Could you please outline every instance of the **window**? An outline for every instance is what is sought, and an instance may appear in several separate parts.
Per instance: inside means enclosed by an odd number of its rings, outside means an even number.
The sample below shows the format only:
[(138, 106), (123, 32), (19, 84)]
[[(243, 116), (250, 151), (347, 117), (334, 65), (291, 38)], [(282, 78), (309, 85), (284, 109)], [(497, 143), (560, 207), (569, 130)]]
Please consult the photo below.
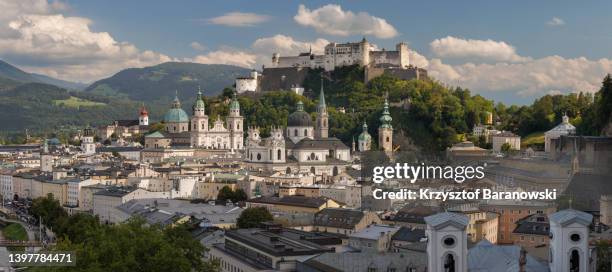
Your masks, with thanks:
[(294, 136), (298, 137), (296, 136), (298, 136), (298, 131), (296, 128), (294, 131)]
[(581, 238), (579, 234), (575, 233), (571, 235), (570, 238), (573, 242), (576, 242), (580, 241)]
[(387, 143), (388, 141), (389, 143), (390, 139), (387, 135), (386, 140)]
[(258, 161), (261, 160), (261, 155), (259, 152), (257, 155), (257, 159)]
[(448, 237), (443, 240), (444, 245), (449, 246), (449, 247), (454, 245), (455, 243), (455, 239), (452, 237)]
[(304, 136), (306, 136), (306, 138), (309, 134), (308, 135), (308, 130), (306, 129), (304, 129)]
[(280, 160), (281, 160), (282, 154), (281, 153), (281, 149), (278, 149), (277, 152), (277, 159)]

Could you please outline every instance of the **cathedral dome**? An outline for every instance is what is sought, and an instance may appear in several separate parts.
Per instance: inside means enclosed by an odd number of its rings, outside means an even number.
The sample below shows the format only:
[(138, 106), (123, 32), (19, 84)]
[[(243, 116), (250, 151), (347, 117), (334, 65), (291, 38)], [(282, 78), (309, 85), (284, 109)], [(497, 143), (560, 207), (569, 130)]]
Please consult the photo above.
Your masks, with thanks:
[(303, 104), (300, 100), (297, 104), (297, 111), (292, 113), (288, 117), (288, 126), (291, 127), (312, 127), (313, 123), (312, 119), (310, 115), (304, 111), (303, 106)]
[(178, 97), (175, 97), (172, 107), (172, 108), (167, 111), (163, 119), (165, 123), (180, 123), (189, 122), (189, 118), (187, 114), (181, 107), (180, 101), (179, 101)]

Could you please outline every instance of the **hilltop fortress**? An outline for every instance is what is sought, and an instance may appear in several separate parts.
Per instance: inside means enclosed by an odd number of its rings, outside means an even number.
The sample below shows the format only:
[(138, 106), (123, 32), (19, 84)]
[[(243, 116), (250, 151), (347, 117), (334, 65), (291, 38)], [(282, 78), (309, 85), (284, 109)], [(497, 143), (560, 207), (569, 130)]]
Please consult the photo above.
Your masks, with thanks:
[(384, 74), (388, 74), (403, 79), (418, 79), (427, 77), (427, 70), (412, 65), (410, 61), (408, 45), (403, 42), (397, 43), (395, 51), (377, 50), (364, 38), (360, 42), (338, 43), (333, 42), (326, 45), (322, 55), (313, 54), (311, 50), (295, 56), (282, 56), (278, 53), (273, 53), (271, 67), (264, 67), (261, 75), (253, 71), (249, 77), (243, 77), (236, 79), (236, 89), (238, 93), (253, 91), (289, 90), (301, 93), (304, 80), (310, 69), (322, 69), (328, 72), (334, 71), (338, 67), (357, 65), (364, 67), (364, 79), (366, 83), (373, 78)]

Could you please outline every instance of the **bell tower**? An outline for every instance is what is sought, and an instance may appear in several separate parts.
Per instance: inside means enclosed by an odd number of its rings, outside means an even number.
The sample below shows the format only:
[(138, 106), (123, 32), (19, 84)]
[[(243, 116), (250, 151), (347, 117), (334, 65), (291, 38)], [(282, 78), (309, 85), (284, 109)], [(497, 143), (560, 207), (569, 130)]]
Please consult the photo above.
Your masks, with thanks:
[(591, 258), (589, 248), (589, 226), (592, 222), (593, 218), (591, 214), (571, 209), (567, 209), (549, 215), (550, 229), (549, 239), (550, 237), (549, 259), (550, 271), (566, 272), (581, 271), (589, 271), (589, 263)]
[(328, 120), (328, 116), (325, 99), (323, 87), (323, 80), (321, 77), (321, 89), (317, 108), (316, 129), (316, 138), (322, 139), (324, 138), (328, 138), (329, 125)]
[(426, 227), (425, 233), (427, 240), (428, 272), (446, 272), (450, 271), (461, 272), (467, 271), (467, 237), (466, 230), (469, 220), (467, 216), (459, 213), (444, 212), (425, 217)]
[(202, 97), (202, 92), (198, 86), (198, 91), (197, 95), (196, 100), (192, 108), (193, 112), (193, 116), (191, 120), (191, 146), (195, 147), (199, 147), (208, 146), (206, 134), (208, 130), (208, 117), (205, 113), (205, 104)]
[(378, 128), (378, 132), (379, 136), (378, 143), (380, 149), (386, 152), (392, 152), (393, 150), (392, 140), (393, 136), (392, 118), (389, 111), (388, 95), (386, 93), (382, 116), (379, 119), (381, 123), (380, 127)]
[(244, 149), (243, 142), (244, 137), (243, 128), (243, 122), (244, 118), (240, 114), (240, 106), (239, 102), (237, 98), (236, 92), (234, 92), (232, 100), (230, 103), (229, 111), (229, 115), (227, 118), (228, 128), (230, 132), (230, 149), (234, 150), (239, 149)]

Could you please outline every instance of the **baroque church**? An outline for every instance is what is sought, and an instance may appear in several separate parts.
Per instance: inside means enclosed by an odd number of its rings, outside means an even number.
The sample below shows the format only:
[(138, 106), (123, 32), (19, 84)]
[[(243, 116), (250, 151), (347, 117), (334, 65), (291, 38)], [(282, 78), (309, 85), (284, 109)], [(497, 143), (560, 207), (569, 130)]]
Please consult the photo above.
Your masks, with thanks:
[(246, 143), (246, 150), (245, 157), (251, 169), (256, 170), (283, 171), (287, 173), (306, 173), (336, 175), (345, 171), (351, 160), (350, 148), (335, 137), (329, 137), (329, 121), (323, 88), (321, 88), (317, 109), (317, 116), (314, 123), (309, 113), (305, 112), (303, 104), (300, 100), (297, 104), (297, 110), (289, 115), (286, 128), (274, 127), (271, 131), (271, 136), (261, 139), (259, 129), (255, 127), (249, 128)]
[[(192, 107), (192, 115), (191, 120), (188, 115), (181, 107), (181, 103), (177, 95), (171, 107), (166, 113), (163, 118), (164, 130), (155, 132), (145, 136), (145, 148), (165, 148), (188, 147), (205, 149), (226, 150), (240, 150), (244, 149), (243, 140), (243, 124), (244, 118), (240, 113), (240, 105), (235, 94), (230, 103), (229, 108), (229, 115), (223, 120), (220, 116), (216, 116), (213, 122), (205, 112), (205, 105), (203, 100), (201, 91), (198, 91), (195, 103)], [(209, 120), (212, 122), (212, 126), (209, 125)]]

